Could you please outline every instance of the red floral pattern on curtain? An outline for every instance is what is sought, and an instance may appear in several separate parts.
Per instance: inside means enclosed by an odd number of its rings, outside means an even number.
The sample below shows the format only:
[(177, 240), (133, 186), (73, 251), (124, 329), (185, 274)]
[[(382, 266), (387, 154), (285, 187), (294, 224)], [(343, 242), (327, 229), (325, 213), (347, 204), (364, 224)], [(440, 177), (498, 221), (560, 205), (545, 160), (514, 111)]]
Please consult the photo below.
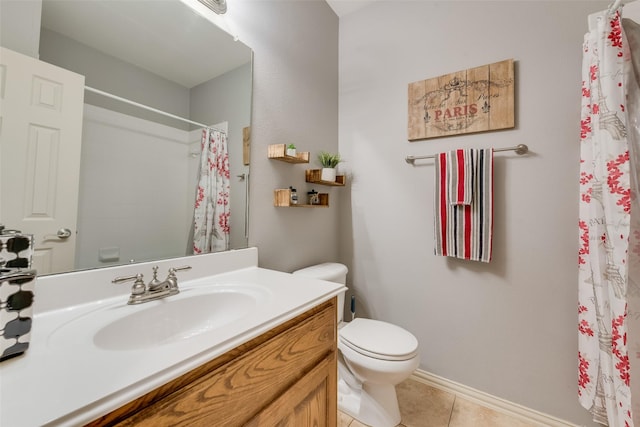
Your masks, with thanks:
[(227, 138), (225, 133), (214, 129), (204, 129), (202, 134), (201, 147), (201, 159), (194, 212), (194, 229), (193, 250), (194, 254), (215, 252), (229, 249), (230, 224), (229, 197), (230, 183), (228, 150), (227, 145)]
[(630, 380), (632, 400), (632, 409), (635, 425), (640, 427), (640, 379), (637, 374), (640, 370), (640, 23), (630, 19), (623, 19), (624, 36), (630, 55), (629, 61), (625, 61), (625, 82), (626, 102), (624, 109), (627, 116), (627, 139), (629, 144), (631, 179), (631, 230), (629, 248), (627, 303), (627, 316), (624, 320), (626, 327), (626, 335), (613, 334), (627, 340), (626, 345), (628, 349), (629, 364), (623, 359), (620, 367), (630, 374)]
[(620, 15), (617, 11), (613, 16), (601, 18), (597, 29), (589, 31), (585, 36), (582, 74), (580, 190), (579, 211), (579, 248), (578, 252), (579, 280), (578, 327), (579, 337), (578, 368), (578, 392), (580, 404), (592, 413), (594, 421), (611, 427), (633, 426), (631, 409), (630, 370), (626, 339), (627, 329), (627, 308), (626, 299), (628, 278), (627, 269), (629, 243), (631, 200), (629, 156), (624, 108), (625, 100), (623, 77), (626, 43), (620, 24)]

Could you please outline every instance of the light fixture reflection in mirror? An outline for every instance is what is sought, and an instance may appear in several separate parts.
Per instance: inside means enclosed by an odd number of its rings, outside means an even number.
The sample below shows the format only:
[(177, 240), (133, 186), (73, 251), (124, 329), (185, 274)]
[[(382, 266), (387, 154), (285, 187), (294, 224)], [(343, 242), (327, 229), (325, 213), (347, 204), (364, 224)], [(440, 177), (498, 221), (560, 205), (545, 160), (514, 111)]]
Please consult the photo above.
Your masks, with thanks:
[[(148, 11), (148, 2), (95, 0), (43, 0), (39, 60), (85, 76), (85, 85), (200, 123), (211, 125), (227, 123), (228, 129), (230, 176), (249, 175), (249, 166), (243, 163), (243, 131), (251, 126), (252, 50), (218, 27), (180, 0), (154, 2), (153, 12)], [(85, 91), (80, 170), (78, 220), (74, 235), (77, 241), (74, 267), (49, 271), (55, 273), (178, 257), (192, 254), (188, 238), (192, 218), (196, 184), (195, 165), (200, 161), (189, 154), (199, 151), (201, 131), (193, 126)], [(231, 249), (247, 247), (245, 216), (248, 199), (245, 180), (231, 179)], [(34, 233), (26, 226), (20, 226), (22, 233)], [(144, 126), (137, 134), (128, 131)], [(6, 223), (7, 228), (19, 228)], [(48, 273), (43, 268), (38, 274)]]
[(227, 9), (227, 7), (226, 0), (199, 0), (199, 1), (213, 11), (218, 14), (222, 14), (226, 13)]

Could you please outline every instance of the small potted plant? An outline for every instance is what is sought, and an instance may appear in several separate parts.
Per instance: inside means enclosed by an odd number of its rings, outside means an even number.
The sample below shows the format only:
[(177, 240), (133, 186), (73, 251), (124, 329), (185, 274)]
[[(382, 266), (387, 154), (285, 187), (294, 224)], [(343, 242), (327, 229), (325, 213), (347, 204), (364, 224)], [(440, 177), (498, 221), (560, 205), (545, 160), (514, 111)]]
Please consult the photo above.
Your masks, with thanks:
[(320, 151), (318, 155), (318, 160), (322, 167), (321, 176), (321, 181), (336, 182), (336, 166), (342, 161), (339, 153), (332, 154), (325, 151)]
[(287, 146), (286, 153), (287, 156), (296, 157), (297, 153), (295, 144), (290, 144)]

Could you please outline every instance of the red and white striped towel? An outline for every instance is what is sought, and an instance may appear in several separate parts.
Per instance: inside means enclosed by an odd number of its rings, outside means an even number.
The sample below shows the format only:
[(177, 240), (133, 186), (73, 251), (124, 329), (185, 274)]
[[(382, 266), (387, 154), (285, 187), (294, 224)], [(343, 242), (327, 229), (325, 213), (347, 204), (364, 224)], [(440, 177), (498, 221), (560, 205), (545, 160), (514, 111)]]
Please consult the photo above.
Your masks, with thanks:
[[(470, 204), (452, 204), (450, 184), (459, 182), (465, 178), (460, 176), (460, 171), (467, 171), (466, 165), (460, 169), (458, 151), (436, 154), (434, 219), (435, 254), (484, 262), (491, 261), (492, 245), (493, 211), (493, 148), (487, 149), (470, 149), (468, 155), (463, 155), (464, 163), (468, 163), (472, 172), (471, 181), (472, 194)], [(456, 196), (456, 201), (461, 200)]]
[(450, 171), (447, 176), (449, 180), (447, 184), (449, 193), (449, 203), (456, 205), (471, 205), (473, 197), (473, 169), (474, 165), (473, 160), (474, 150), (470, 149), (458, 149), (447, 153), (447, 171)]

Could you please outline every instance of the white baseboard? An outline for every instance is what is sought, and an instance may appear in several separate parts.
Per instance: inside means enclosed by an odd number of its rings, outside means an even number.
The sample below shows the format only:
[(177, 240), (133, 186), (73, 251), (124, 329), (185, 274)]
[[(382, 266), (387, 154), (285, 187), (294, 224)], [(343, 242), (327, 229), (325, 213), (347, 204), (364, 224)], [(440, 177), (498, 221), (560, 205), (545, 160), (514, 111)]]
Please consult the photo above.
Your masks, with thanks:
[(433, 387), (453, 394), (496, 411), (532, 424), (547, 427), (579, 427), (571, 423), (517, 404), (491, 395), (486, 393), (444, 378), (428, 372), (417, 369), (410, 378)]

